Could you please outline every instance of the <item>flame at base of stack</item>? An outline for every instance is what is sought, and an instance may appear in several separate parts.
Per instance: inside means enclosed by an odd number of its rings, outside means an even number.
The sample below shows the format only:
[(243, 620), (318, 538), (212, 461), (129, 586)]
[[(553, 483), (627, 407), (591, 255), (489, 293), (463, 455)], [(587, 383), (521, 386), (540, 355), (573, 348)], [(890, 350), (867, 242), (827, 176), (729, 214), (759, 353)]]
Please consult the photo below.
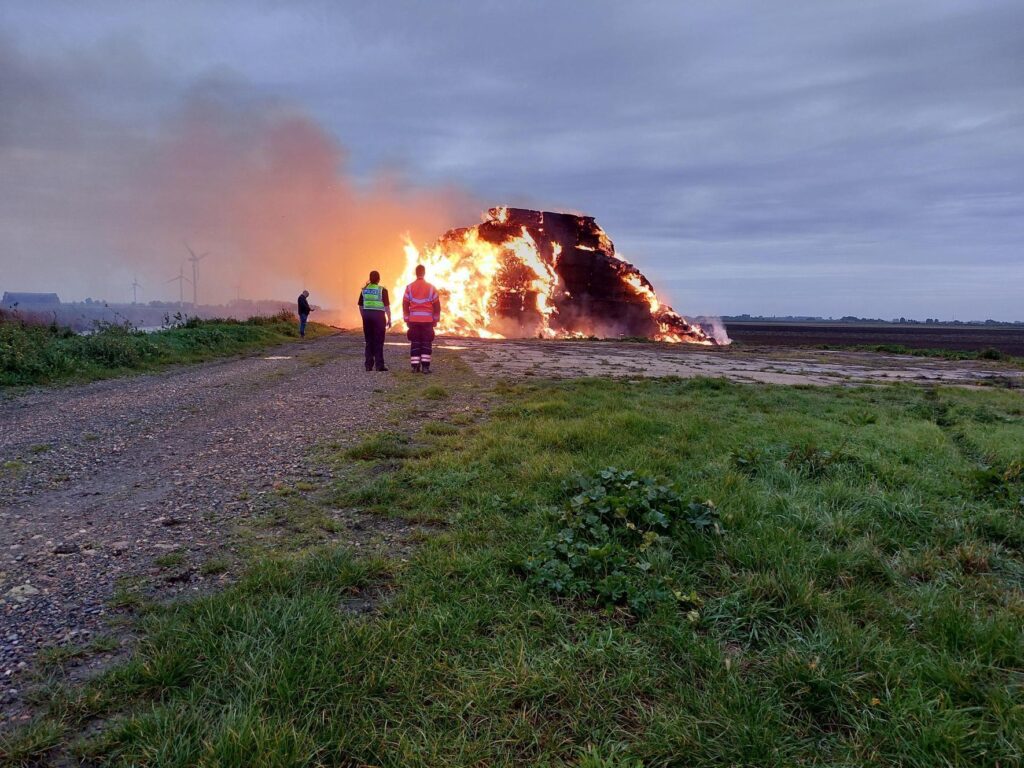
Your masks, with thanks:
[(653, 287), (637, 268), (615, 255), (614, 245), (592, 217), (505, 207), (489, 209), (483, 224), (451, 230), (422, 252), (409, 242), (406, 246), (407, 268), (394, 297), (400, 297), (405, 285), (415, 279), (415, 265), (424, 264), (428, 280), (438, 288), (443, 304), (442, 320), (437, 329), (440, 333), (487, 338), (645, 337), (661, 341), (716, 344), (706, 332), (658, 301)]

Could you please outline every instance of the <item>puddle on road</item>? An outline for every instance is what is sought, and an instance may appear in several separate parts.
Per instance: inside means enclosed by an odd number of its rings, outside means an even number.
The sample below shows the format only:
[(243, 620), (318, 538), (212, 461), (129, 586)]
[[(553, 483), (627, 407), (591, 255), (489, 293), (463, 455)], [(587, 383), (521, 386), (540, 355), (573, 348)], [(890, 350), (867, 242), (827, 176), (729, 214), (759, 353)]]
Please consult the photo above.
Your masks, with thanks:
[(268, 356), (261, 359), (266, 360), (287, 360), (292, 359), (292, 356)]

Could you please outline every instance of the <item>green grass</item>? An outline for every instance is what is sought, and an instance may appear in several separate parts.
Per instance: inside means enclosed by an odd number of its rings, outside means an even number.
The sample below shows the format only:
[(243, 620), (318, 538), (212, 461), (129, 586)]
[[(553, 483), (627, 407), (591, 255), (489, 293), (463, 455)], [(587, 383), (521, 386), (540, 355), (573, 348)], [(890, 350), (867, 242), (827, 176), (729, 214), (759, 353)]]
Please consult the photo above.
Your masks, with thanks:
[(448, 398), (449, 394), (445, 388), (441, 386), (433, 385), (425, 388), (423, 392), (423, 397), (427, 399), (436, 400), (442, 400)]
[(147, 585), (145, 579), (137, 577), (122, 577), (117, 580), (113, 594), (109, 602), (111, 608), (117, 610), (128, 610), (140, 613), (148, 609), (151, 601), (144, 595), (144, 590)]
[[(242, 353), (298, 338), (296, 323), (286, 313), (272, 317), (254, 317), (246, 321), (190, 319), (180, 326), (147, 334), (122, 325), (106, 325), (85, 336), (60, 327), (28, 325), (7, 318), (0, 320), (0, 387), (99, 379), (134, 371), (149, 370), (170, 364), (195, 362)], [(330, 329), (313, 323), (309, 328), (309, 336), (323, 335)]]
[(1024, 359), (1007, 354), (995, 348), (990, 347), (978, 350), (959, 350), (940, 348), (926, 348), (910, 347), (900, 344), (853, 344), (849, 345), (835, 344), (823, 344), (817, 348), (831, 350), (856, 350), (922, 357), (937, 357), (952, 360), (1000, 360), (1019, 366), (1024, 366)]
[(370, 435), (357, 445), (350, 448), (346, 451), (346, 456), (351, 459), (362, 460), (407, 458), (416, 455), (421, 452), (422, 448), (411, 444), (408, 437), (396, 432), (381, 431)]
[(173, 551), (157, 557), (154, 560), (155, 565), (163, 569), (176, 567), (182, 565), (186, 562), (186, 557), (185, 552), (180, 551)]
[[(75, 744), (76, 752), (103, 765), (374, 765), (789, 766), (793, 765), (1010, 766), (1024, 761), (1024, 592), (1024, 489), (1012, 471), (1004, 475), (1005, 493), (979, 483), (978, 473), (992, 466), (1011, 467), (1024, 453), (1024, 403), (1015, 392), (881, 388), (783, 388), (702, 380), (533, 382), (495, 385), (491, 418), (450, 430), (425, 429), (415, 438), (430, 449), (407, 453), (395, 435), (349, 455), (357, 463), (332, 492), (337, 503), (447, 521), (406, 565), (367, 561), (330, 549), (295, 559), (262, 561), (226, 592), (147, 612), (136, 658), (92, 684), (55, 696), (48, 715), (0, 749), (0, 756), (38, 754), (102, 715), (105, 728)], [(527, 580), (522, 562), (550, 535), (551, 510), (566, 504), (565, 482), (609, 465), (641, 470), (674, 483), (686, 497), (713, 500), (722, 516), (724, 535), (672, 550), (660, 567), (697, 600), (642, 615), (555, 596)], [(370, 617), (344, 611), (345, 599), (377, 590), (391, 594)], [(400, 464), (385, 476), (374, 470), (382, 457)]]
[(83, 644), (76, 644), (56, 645), (45, 648), (38, 655), (37, 662), (43, 669), (60, 666), (75, 659), (99, 653), (113, 651), (119, 647), (119, 643), (115, 638), (105, 635), (100, 635)]
[(15, 459), (4, 461), (0, 467), (0, 477), (4, 474), (9, 475), (16, 476), (22, 473), (26, 467), (25, 462), (19, 459)]

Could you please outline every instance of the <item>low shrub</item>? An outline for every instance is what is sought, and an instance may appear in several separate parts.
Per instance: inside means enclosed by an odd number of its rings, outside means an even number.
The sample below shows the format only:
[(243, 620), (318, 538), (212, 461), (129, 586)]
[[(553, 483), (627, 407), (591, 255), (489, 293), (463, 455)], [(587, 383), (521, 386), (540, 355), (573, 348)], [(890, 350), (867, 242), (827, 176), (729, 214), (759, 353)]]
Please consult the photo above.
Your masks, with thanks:
[(812, 479), (823, 477), (829, 472), (836, 463), (846, 458), (843, 453), (842, 448), (834, 451), (825, 450), (820, 448), (812, 442), (808, 442), (793, 447), (787, 456), (784, 463), (788, 469), (804, 477)]
[(643, 614), (660, 604), (676, 603), (693, 610), (701, 604), (697, 595), (683, 593), (672, 577), (672, 564), (676, 541), (682, 537), (721, 532), (720, 518), (712, 502), (687, 501), (675, 488), (633, 471), (605, 468), (592, 477), (578, 479), (571, 487), (571, 497), (563, 509), (552, 515), (551, 526), (556, 532), (538, 546), (524, 564), (534, 586), (565, 597), (591, 600), (606, 607), (623, 606)]
[(203, 360), (214, 356), (240, 353), (256, 347), (282, 342), (297, 335), (294, 316), (286, 312), (270, 317), (255, 317), (248, 320), (187, 318), (179, 314), (165, 319), (163, 330), (150, 333), (141, 332), (128, 324), (97, 323), (90, 333), (80, 334), (55, 324), (36, 324), (11, 315), (0, 316), (0, 386), (23, 385), (69, 380), (86, 380), (165, 364)]
[(1019, 459), (1000, 465), (995, 465), (976, 470), (973, 474), (973, 481), (979, 495), (997, 498), (1018, 498), (1024, 507), (1024, 464), (1024, 460)]
[(362, 442), (348, 449), (345, 454), (349, 459), (358, 460), (400, 459), (414, 457), (422, 453), (422, 446), (411, 445), (408, 437), (399, 433), (385, 432), (378, 432), (369, 436)]
[(729, 455), (730, 461), (733, 467), (738, 471), (749, 476), (755, 476), (763, 472), (765, 467), (771, 460), (771, 452), (760, 446), (746, 446), (733, 450)]

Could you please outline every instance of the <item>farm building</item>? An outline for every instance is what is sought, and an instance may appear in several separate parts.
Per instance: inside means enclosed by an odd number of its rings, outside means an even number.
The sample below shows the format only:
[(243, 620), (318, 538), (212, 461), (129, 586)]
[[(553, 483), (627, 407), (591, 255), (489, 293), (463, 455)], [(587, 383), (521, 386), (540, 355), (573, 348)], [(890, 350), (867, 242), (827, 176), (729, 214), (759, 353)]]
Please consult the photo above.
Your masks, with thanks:
[(58, 307), (62, 304), (57, 293), (4, 292), (0, 306), (8, 309), (17, 307), (23, 309), (49, 309)]

